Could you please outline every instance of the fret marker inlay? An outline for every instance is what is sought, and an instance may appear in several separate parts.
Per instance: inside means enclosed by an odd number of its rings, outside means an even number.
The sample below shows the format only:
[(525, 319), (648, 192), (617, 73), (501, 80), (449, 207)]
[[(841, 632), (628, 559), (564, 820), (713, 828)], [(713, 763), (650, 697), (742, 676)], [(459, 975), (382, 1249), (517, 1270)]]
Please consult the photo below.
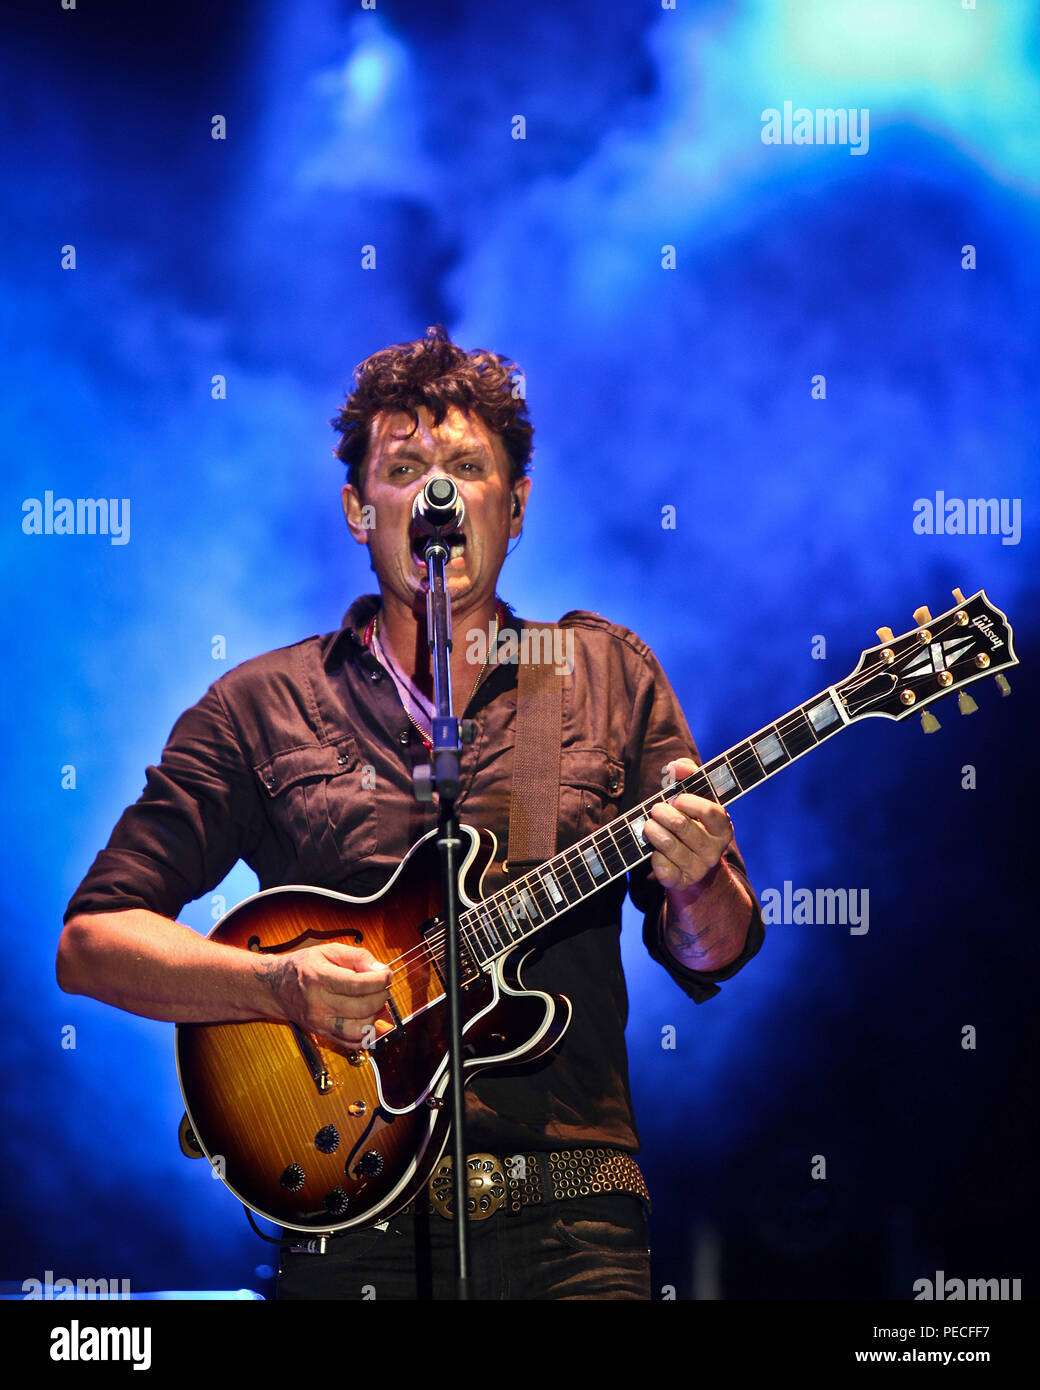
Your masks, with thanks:
[(808, 710), (808, 716), (814, 728), (818, 731), (827, 727), (838, 720), (839, 716), (830, 697), (827, 697)]
[(553, 902), (558, 904), (564, 901), (564, 897), (552, 872), (547, 869), (542, 871), (541, 878), (547, 889)]
[(776, 735), (770, 734), (754, 743), (753, 746), (764, 766), (787, 757)]
[(736, 783), (727, 765), (724, 763), (709, 772), (709, 779), (716, 793), (720, 797), (736, 787)]
[(598, 877), (604, 874), (606, 870), (603, 863), (593, 845), (584, 846), (582, 853), (594, 877)]
[(529, 920), (536, 921), (540, 915), (535, 902), (528, 890), (525, 887), (520, 890), (521, 897)]
[(494, 946), (501, 947), (501, 939), (495, 928), (493, 920), (490, 914), (483, 908), (478, 908), (478, 916)]

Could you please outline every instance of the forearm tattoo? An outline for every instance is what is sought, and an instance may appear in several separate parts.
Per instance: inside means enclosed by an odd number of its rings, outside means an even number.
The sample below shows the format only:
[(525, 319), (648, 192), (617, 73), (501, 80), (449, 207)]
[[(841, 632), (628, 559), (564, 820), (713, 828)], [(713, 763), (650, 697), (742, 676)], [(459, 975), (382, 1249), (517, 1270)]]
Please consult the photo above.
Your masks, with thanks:
[(255, 977), (276, 997), (280, 997), (286, 988), (295, 972), (294, 964), (289, 961), (279, 962), (269, 961), (265, 966), (253, 966)]
[(695, 932), (689, 932), (669, 923), (666, 932), (666, 941), (677, 955), (699, 958), (707, 953), (709, 941), (713, 934), (710, 924)]

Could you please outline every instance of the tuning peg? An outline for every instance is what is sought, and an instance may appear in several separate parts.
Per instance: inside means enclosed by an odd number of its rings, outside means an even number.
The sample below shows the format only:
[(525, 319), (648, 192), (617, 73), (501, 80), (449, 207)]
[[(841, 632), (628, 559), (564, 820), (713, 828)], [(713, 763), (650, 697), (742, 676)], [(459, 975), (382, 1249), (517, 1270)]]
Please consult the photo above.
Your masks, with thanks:
[(962, 715), (969, 715), (977, 711), (977, 703), (963, 689), (958, 696), (958, 703), (960, 711)]
[(921, 721), (923, 732), (928, 734), (939, 730), (941, 726), (938, 720), (927, 710), (921, 711)]
[(955, 587), (952, 591), (953, 596), (959, 605), (963, 605), (966, 601), (960, 587)]
[(923, 626), (932, 621), (931, 615), (927, 606), (922, 606), (914, 611), (913, 616), (915, 623), (919, 626)]
[(1009, 683), (1003, 674), (996, 674), (995, 679), (1002, 696), (1008, 696), (1011, 691)]
[(881, 627), (876, 630), (878, 638), (885, 643), (891, 643), (894, 639), (894, 633), (890, 626)]

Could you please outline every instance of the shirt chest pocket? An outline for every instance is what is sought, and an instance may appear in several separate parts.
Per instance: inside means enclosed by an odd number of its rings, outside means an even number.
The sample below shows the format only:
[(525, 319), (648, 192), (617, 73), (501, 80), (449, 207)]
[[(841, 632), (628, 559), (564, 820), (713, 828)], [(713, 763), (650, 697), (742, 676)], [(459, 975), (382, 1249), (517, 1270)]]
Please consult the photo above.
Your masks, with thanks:
[(625, 786), (625, 766), (602, 749), (563, 749), (561, 757), (561, 776), (559, 830), (559, 847), (563, 848), (579, 838), (617, 818), (623, 801)]
[(375, 852), (377, 842), (373, 769), (361, 763), (355, 739), (349, 737), (327, 745), (307, 744), (277, 753), (254, 768), (264, 796), (267, 812), (278, 837), (294, 857), (296, 876), (306, 882), (335, 883), (361, 860)]

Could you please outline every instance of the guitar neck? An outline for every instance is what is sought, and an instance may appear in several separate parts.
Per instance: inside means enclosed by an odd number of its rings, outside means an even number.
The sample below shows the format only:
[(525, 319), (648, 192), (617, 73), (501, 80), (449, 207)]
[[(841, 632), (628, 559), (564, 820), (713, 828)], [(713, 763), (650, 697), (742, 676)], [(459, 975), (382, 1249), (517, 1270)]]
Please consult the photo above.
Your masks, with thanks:
[(653, 805), (690, 792), (726, 805), (828, 739), (850, 722), (833, 685), (704, 765), (692, 775), (669, 786), (461, 914), (460, 925), (466, 947), (479, 964), (489, 963), (651, 856), (652, 851), (640, 834)]

